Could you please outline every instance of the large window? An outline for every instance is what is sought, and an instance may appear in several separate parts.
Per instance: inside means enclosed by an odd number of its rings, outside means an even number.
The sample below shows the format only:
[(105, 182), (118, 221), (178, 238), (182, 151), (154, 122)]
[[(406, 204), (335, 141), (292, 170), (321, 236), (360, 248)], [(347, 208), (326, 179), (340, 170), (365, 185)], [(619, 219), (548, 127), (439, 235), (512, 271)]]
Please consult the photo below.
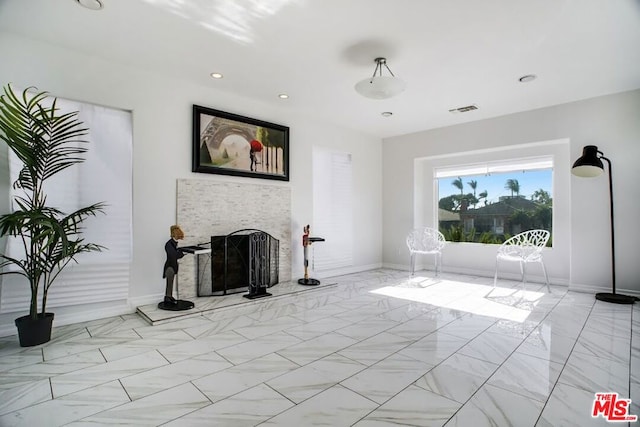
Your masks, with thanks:
[(550, 156), (533, 158), (438, 168), (433, 169), (437, 192), (436, 197), (438, 208), (438, 227), (448, 241), (499, 244), (515, 234), (532, 229), (544, 229), (552, 231), (553, 193), (552, 194), (553, 160)]
[[(80, 253), (76, 258), (79, 263), (70, 263), (57, 279), (48, 296), (48, 307), (54, 307), (122, 300), (128, 299), (132, 248), (132, 117), (131, 112), (58, 98), (57, 105), (61, 113), (79, 111), (78, 117), (88, 129), (86, 140), (90, 141), (84, 162), (61, 172), (46, 183), (47, 202), (65, 212), (72, 212), (83, 206), (102, 201), (106, 203), (105, 214), (89, 218), (84, 222), (83, 237), (86, 242), (97, 243), (107, 248), (103, 252)], [(29, 309), (29, 286), (19, 282), (25, 280), (19, 275), (8, 275), (3, 277), (0, 304), (0, 313)], [(11, 182), (15, 181), (22, 166), (12, 151), (9, 156), (9, 175)], [(7, 241), (6, 254), (19, 257), (23, 248), (18, 240), (11, 238)], [(18, 190), (10, 186), (10, 196), (15, 195)]]

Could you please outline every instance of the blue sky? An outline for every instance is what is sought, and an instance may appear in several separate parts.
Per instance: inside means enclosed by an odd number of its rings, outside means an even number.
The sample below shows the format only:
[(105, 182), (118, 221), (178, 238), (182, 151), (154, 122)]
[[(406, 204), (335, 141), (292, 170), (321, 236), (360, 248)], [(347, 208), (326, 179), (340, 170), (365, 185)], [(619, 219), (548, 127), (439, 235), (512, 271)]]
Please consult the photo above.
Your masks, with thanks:
[[(476, 195), (486, 190), (488, 193), (488, 198), (489, 202), (497, 202), (500, 196), (511, 196), (511, 191), (504, 188), (505, 184), (508, 179), (514, 179), (518, 180), (520, 187), (520, 195), (525, 196), (528, 200), (534, 192), (541, 188), (547, 191), (553, 198), (552, 187), (552, 170), (524, 171), (492, 174), (488, 176), (484, 175), (461, 176), (464, 186), (464, 194), (473, 193), (473, 190), (467, 183), (472, 180), (477, 180), (477, 184)], [(454, 194), (459, 194), (460, 190), (451, 183), (457, 178), (455, 177), (440, 179), (438, 185), (438, 199)]]

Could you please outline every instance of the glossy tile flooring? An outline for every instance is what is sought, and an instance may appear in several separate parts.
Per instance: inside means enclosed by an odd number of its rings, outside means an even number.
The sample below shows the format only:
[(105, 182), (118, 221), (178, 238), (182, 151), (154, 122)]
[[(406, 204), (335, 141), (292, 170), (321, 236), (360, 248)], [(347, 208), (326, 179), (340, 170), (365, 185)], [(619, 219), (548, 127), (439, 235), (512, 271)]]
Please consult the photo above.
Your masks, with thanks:
[(153, 326), (135, 314), (55, 328), (51, 343), (32, 348), (19, 348), (15, 336), (0, 339), (0, 426), (98, 426), (102, 425), (225, 426), (524, 426), (576, 426), (611, 425), (601, 417), (591, 418), (595, 392), (614, 392), (633, 401), (630, 414), (640, 414), (640, 339), (639, 305), (625, 306), (596, 301), (592, 295), (570, 292), (554, 286), (550, 295), (542, 285), (530, 284), (524, 291), (519, 283), (503, 281), (493, 290), (492, 279), (448, 274), (434, 279), (429, 271), (410, 279), (406, 271), (376, 270), (330, 279), (339, 285), (245, 306)]

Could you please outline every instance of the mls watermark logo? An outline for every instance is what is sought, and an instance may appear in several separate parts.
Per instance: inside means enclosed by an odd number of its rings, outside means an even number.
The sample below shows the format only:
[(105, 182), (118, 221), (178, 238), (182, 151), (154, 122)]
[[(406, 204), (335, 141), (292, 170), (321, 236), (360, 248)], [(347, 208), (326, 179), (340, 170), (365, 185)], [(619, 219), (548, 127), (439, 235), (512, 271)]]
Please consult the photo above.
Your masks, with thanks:
[(631, 399), (620, 399), (618, 393), (597, 393), (596, 392), (591, 415), (594, 418), (601, 416), (609, 422), (633, 422), (637, 421), (637, 415), (629, 415), (629, 411), (631, 403)]

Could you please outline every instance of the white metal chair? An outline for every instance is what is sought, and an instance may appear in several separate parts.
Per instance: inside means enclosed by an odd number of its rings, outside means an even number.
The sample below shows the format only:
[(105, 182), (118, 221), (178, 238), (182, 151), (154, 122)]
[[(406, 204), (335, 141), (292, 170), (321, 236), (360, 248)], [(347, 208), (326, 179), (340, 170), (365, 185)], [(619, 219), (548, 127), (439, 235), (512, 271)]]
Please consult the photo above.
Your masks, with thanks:
[(442, 267), (441, 252), (443, 247), (445, 246), (446, 240), (443, 234), (436, 229), (427, 227), (423, 227), (421, 228), (413, 229), (406, 238), (406, 243), (410, 251), (411, 275), (414, 275), (415, 269), (415, 258), (416, 254), (435, 254), (435, 275), (438, 276), (438, 264), (440, 264), (440, 271)]
[(496, 259), (496, 266), (494, 278), (494, 287), (496, 286), (498, 274), (498, 261), (512, 261), (519, 262), (522, 276), (523, 288), (526, 281), (526, 263), (539, 262), (542, 266), (548, 291), (550, 292), (549, 282), (542, 255), (542, 250), (546, 245), (550, 237), (550, 231), (539, 229), (525, 231), (508, 239), (499, 247)]

